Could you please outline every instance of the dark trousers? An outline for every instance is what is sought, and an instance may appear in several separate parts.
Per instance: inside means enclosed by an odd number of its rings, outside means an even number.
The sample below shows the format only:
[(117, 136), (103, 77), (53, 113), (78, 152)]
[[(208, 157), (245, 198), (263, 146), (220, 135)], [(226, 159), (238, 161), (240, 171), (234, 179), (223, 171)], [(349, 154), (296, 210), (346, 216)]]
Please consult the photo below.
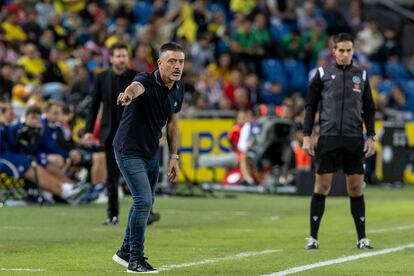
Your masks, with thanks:
[(128, 247), (130, 250), (130, 261), (133, 260), (144, 257), (144, 239), (147, 222), (155, 197), (155, 187), (157, 182), (159, 171), (159, 159), (158, 154), (153, 158), (145, 158), (133, 155), (127, 155), (116, 152), (115, 154), (119, 167), (132, 195), (132, 205), (130, 210), (122, 248), (125, 251)]
[(109, 218), (119, 215), (119, 207), (118, 192), (119, 180), (120, 172), (115, 158), (113, 146), (111, 145), (105, 145), (106, 164), (107, 172), (107, 180), (106, 184), (108, 193), (108, 204), (107, 213)]

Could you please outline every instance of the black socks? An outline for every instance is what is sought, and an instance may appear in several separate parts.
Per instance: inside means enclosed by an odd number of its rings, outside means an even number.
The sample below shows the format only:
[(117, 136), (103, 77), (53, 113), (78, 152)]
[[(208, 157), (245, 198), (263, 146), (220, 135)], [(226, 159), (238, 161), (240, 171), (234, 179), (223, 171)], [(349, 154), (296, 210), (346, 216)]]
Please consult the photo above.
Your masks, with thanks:
[(312, 197), (311, 203), (310, 214), (311, 238), (312, 237), (315, 239), (317, 239), (318, 232), (320, 224), (325, 208), (325, 200), (326, 196), (321, 194), (314, 193)]
[(362, 194), (361, 196), (355, 197), (350, 197), (350, 203), (351, 213), (353, 217), (355, 224), (358, 236), (358, 240), (359, 240), (366, 237), (365, 232), (365, 204), (364, 197)]

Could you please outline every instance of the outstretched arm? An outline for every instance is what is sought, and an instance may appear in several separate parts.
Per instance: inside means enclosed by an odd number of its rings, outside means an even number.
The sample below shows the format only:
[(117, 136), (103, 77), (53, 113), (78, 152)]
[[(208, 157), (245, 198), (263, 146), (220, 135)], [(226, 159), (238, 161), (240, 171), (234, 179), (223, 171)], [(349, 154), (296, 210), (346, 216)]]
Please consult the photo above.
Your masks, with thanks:
[(125, 91), (119, 94), (117, 100), (117, 104), (120, 105), (124, 106), (129, 105), (132, 101), (134, 99), (139, 96), (145, 92), (145, 88), (144, 87), (141, 83), (137, 81), (133, 81), (125, 90)]

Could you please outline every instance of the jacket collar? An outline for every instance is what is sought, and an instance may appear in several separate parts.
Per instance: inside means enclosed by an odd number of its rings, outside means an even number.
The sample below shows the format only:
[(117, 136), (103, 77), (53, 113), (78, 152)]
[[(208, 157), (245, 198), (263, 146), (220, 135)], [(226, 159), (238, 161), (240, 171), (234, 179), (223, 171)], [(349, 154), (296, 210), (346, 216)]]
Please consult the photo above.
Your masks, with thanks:
[(339, 65), (339, 64), (335, 62), (336, 67), (340, 69), (345, 71), (346, 70), (350, 68), (351, 66), (352, 68), (353, 62), (351, 59), (351, 63), (348, 65), (343, 66), (345, 65)]

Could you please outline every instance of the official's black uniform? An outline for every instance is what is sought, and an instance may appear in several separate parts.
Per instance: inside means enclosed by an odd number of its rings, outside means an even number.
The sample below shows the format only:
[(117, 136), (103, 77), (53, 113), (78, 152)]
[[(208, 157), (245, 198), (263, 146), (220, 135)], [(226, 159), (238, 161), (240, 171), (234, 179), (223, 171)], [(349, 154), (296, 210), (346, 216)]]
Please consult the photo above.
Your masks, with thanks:
[(119, 213), (118, 190), (118, 181), (120, 174), (114, 155), (112, 144), (114, 137), (119, 125), (122, 115), (123, 107), (117, 104), (117, 98), (119, 93), (123, 92), (126, 88), (133, 80), (137, 72), (129, 69), (126, 69), (123, 74), (117, 75), (111, 68), (97, 75), (94, 86), (92, 104), (87, 121), (85, 131), (88, 132), (92, 132), (94, 128), (95, 122), (101, 103), (103, 104), (103, 111), (100, 126), (100, 142), (104, 145), (106, 158), (107, 176), (108, 202), (108, 217), (110, 220), (114, 217), (118, 217)]
[(358, 68), (352, 65), (345, 66), (336, 64), (331, 66), (323, 67), (318, 68), (316, 75), (311, 81), (306, 101), (306, 112), (304, 130), (304, 136), (311, 136), (315, 115), (319, 106), (320, 116), (320, 135), (315, 152), (317, 163), (317, 173), (328, 173), (335, 172), (338, 168), (342, 166), (346, 174), (364, 174), (363, 166), (364, 152), (363, 121), (367, 130), (367, 136), (375, 136), (374, 123), (375, 110), (370, 87), (367, 77), (366, 71)]

